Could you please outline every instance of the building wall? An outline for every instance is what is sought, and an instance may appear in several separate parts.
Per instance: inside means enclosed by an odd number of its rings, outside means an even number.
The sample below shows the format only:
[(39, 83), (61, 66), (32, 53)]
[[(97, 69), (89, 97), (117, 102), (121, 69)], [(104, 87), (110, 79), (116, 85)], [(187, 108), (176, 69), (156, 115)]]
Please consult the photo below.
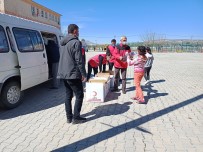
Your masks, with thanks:
[(4, 8), (4, 0), (0, 0), (0, 12), (5, 13)]
[(4, 0), (5, 6), (5, 13), (17, 16), (31, 20), (47, 24), (52, 25), (60, 29), (60, 17), (61, 15), (43, 6), (36, 3), (31, 0)]

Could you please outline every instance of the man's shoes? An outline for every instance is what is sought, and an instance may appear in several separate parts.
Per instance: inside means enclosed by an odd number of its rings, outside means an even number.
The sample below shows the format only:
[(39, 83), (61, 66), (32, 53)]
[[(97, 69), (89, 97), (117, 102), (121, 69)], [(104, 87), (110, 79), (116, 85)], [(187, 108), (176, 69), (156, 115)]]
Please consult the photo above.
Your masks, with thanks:
[(119, 91), (118, 88), (115, 88), (110, 91), (112, 92), (118, 92)]
[(86, 122), (87, 119), (82, 117), (76, 117), (78, 118), (74, 118), (72, 122), (74, 124), (80, 124)]
[(71, 123), (72, 122), (72, 118), (67, 118), (67, 123)]

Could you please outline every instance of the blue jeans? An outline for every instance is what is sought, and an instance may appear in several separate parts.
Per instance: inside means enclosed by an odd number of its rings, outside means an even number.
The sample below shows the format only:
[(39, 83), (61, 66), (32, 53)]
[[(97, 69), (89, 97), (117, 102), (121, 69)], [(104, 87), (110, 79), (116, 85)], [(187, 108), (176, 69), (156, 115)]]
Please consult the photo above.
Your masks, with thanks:
[[(83, 87), (81, 79), (67, 79), (69, 80), (64, 80), (64, 82), (66, 89), (66, 97), (65, 106), (66, 114), (68, 119), (71, 118), (78, 119), (76, 118), (80, 117), (80, 113), (83, 101), (84, 96)], [(73, 93), (75, 94), (76, 100), (75, 99), (74, 113), (72, 113), (72, 103)]]

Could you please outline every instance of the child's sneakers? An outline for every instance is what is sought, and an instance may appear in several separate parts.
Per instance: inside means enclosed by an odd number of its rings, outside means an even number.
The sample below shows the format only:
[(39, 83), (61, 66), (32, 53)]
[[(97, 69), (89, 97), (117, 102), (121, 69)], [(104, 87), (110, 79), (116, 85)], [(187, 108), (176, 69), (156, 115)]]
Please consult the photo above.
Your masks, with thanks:
[(131, 97), (132, 100), (137, 100), (136, 103), (141, 104), (146, 104), (145, 99), (140, 99), (136, 97)]
[(139, 104), (146, 104), (145, 99), (141, 99), (136, 102)]
[(131, 97), (132, 100), (140, 100), (136, 97)]

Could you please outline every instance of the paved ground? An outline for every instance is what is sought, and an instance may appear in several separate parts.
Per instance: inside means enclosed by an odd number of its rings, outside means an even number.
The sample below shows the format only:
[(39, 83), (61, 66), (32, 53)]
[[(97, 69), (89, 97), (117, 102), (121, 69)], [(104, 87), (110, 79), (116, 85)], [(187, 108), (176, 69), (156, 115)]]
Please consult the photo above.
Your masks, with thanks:
[[(74, 151), (97, 152), (124, 152), (161, 151), (172, 151), (170, 152), (178, 151), (199, 152), (203, 151), (203, 54), (154, 54), (155, 60), (151, 75), (152, 80), (151, 85), (143, 86), (144, 93), (148, 102), (146, 105), (138, 105), (129, 99), (134, 94), (133, 75), (133, 70), (129, 67), (127, 85), (128, 91), (126, 95), (109, 93), (105, 103), (89, 103), (84, 100), (82, 111), (83, 116), (89, 117), (88, 122), (78, 125), (67, 124), (65, 115), (64, 106), (65, 95), (63, 85), (57, 90), (48, 90), (49, 83), (45, 83), (26, 91), (23, 104), (15, 109), (8, 111), (0, 110), (0, 152), (8, 152), (13, 151), (18, 152), (22, 151), (29, 152), (33, 151), (38, 152), (55, 151), (53, 152), (65, 151), (69, 152)], [(87, 53), (88, 58), (96, 53)]]

